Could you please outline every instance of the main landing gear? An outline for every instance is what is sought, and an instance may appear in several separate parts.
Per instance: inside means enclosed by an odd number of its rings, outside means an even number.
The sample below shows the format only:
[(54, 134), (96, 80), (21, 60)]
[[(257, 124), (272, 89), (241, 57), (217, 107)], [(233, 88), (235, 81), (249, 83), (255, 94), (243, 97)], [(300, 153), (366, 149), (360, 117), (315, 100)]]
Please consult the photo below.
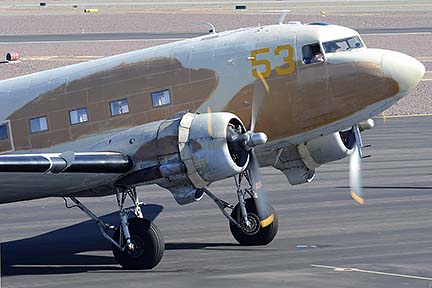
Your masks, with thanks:
[[(204, 187), (204, 192), (213, 199), (225, 217), (229, 220), (230, 230), (234, 238), (240, 245), (249, 246), (268, 245), (275, 237), (278, 230), (278, 219), (274, 209), (263, 199), (266, 206), (263, 209), (267, 210), (268, 218), (261, 220), (257, 209), (256, 200), (258, 196), (253, 185), (249, 172), (245, 171), (235, 177), (235, 181), (237, 189), (237, 194), (239, 202), (235, 207), (229, 203), (219, 198), (207, 189)], [(247, 179), (247, 188), (242, 187), (242, 179)], [(227, 209), (231, 209), (231, 213), (228, 213)], [(245, 197), (249, 195), (249, 199)]]
[[(91, 211), (75, 197), (69, 197), (75, 205), (69, 206), (67, 201), (64, 197), (66, 208), (77, 207), (97, 223), (104, 238), (111, 242), (114, 256), (120, 265), (126, 269), (151, 269), (158, 265), (163, 256), (165, 247), (163, 238), (158, 228), (148, 220), (144, 219), (141, 208), (142, 203), (139, 202), (135, 187), (119, 187), (117, 191), (117, 201), (119, 209), (120, 224), (116, 227), (105, 222)], [(236, 240), (242, 245), (267, 245), (274, 239), (278, 230), (278, 220), (274, 210), (262, 197), (266, 194), (261, 193), (259, 198), (255, 188), (259, 183), (253, 183), (248, 169), (235, 177), (238, 198), (239, 202), (235, 207), (216, 196), (204, 187), (204, 192), (211, 197), (229, 221), (231, 233)], [(132, 200), (133, 206), (126, 209), (124, 205), (128, 197)], [(243, 188), (242, 179), (246, 179), (247, 185)], [(231, 209), (231, 214), (226, 210)]]
[[(74, 197), (69, 198), (76, 204), (70, 207), (65, 199), (66, 208), (71, 208), (76, 207), (80, 209), (97, 223), (104, 238), (111, 242), (114, 256), (119, 264), (126, 269), (151, 269), (158, 265), (162, 258), (164, 253), (164, 241), (161, 233), (155, 224), (143, 218), (141, 207), (142, 203), (139, 202), (135, 188), (122, 188), (117, 189), (117, 199), (121, 224), (116, 227), (106, 223), (92, 212), (82, 203)], [(126, 209), (124, 205), (128, 197), (132, 200), (134, 206)]]

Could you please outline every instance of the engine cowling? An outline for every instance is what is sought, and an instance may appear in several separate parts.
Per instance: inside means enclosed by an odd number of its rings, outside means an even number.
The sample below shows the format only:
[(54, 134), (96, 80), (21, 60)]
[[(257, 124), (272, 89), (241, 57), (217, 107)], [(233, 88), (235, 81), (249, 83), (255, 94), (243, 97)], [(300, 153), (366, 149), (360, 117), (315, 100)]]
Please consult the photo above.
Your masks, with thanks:
[(171, 191), (176, 201), (182, 205), (199, 200), (203, 195), (202, 188), (213, 182), (231, 177), (240, 173), (247, 167), (249, 159), (248, 152), (234, 147), (237, 142), (229, 140), (246, 131), (240, 119), (232, 113), (220, 112), (219, 113), (199, 114), (187, 113), (180, 117), (147, 124), (142, 127), (144, 131), (139, 148), (134, 155), (135, 168), (127, 175), (119, 180), (119, 184), (138, 185), (151, 182), (159, 185)]
[(279, 158), (274, 167), (282, 171), (292, 185), (296, 185), (310, 182), (314, 179), (315, 173), (315, 169), (323, 164), (338, 160), (347, 157), (352, 153), (355, 142), (355, 139), (352, 130), (344, 131), (322, 136), (300, 144), (296, 146), (288, 146), (280, 153)]
[(181, 161), (185, 164), (189, 178), (196, 188), (202, 188), (213, 182), (231, 177), (240, 173), (247, 167), (248, 161), (247, 153), (243, 155), (236, 155), (228, 142), (229, 138), (230, 129), (234, 127), (244, 132), (244, 127), (240, 119), (232, 113), (223, 113), (195, 114), (186, 114), (182, 119), (180, 123), (179, 134), (179, 148)]
[(342, 159), (350, 155), (354, 146), (355, 142), (354, 133), (350, 130), (347, 131), (334, 133), (329, 135), (321, 136), (310, 141), (301, 144), (297, 146), (297, 148), (302, 159), (306, 165), (309, 169), (313, 169), (317, 168), (323, 164)]

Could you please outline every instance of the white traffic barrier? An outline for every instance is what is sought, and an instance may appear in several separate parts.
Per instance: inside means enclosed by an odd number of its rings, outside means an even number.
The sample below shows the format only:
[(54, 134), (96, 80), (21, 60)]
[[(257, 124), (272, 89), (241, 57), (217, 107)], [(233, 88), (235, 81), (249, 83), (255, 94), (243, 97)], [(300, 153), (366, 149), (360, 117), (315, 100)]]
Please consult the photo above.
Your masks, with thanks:
[(6, 60), (9, 61), (15, 61), (19, 59), (19, 53), (15, 52), (8, 52), (6, 55)]

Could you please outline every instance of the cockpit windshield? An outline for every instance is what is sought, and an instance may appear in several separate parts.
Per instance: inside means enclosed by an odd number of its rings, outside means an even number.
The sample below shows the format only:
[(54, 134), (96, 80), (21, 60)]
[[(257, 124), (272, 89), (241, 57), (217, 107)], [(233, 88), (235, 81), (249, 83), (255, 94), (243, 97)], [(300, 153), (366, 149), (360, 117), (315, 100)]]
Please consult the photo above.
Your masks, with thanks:
[(333, 53), (346, 51), (350, 51), (350, 50), (364, 47), (363, 43), (359, 37), (357, 36), (353, 36), (353, 37), (336, 40), (325, 42), (323, 43), (323, 47), (325, 51), (325, 53)]

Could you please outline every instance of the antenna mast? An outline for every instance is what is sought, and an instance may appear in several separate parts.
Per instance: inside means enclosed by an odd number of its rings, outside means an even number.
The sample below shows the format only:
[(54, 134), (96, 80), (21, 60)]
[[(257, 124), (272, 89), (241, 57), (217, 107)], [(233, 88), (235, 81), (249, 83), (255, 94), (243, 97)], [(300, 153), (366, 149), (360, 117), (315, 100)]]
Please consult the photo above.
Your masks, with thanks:
[(284, 21), (288, 13), (292, 11), (290, 10), (284, 10), (282, 15), (280, 17), (278, 21), (279, 26), (280, 25), (283, 24)]

